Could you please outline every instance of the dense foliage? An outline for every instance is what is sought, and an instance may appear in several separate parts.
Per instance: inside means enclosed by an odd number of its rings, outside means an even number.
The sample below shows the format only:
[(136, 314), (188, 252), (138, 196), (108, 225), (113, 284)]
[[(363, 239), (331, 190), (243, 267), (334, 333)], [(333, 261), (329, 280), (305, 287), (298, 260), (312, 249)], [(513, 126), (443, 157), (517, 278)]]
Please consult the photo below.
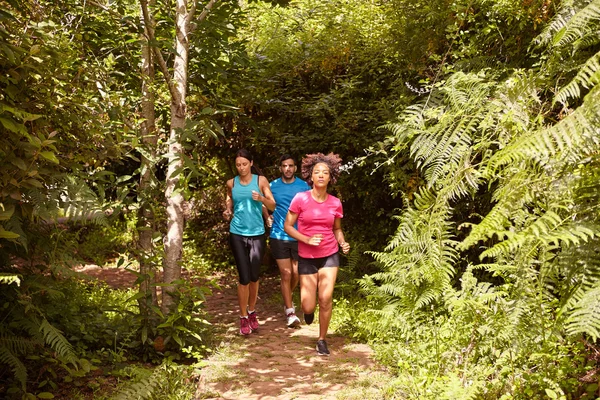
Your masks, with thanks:
[[(600, 79), (599, 1), (387, 0), (296, 0), (288, 1), (219, 1), (191, 36), (186, 126), (181, 133), (183, 167), (177, 173), (187, 206), (183, 264), (190, 269), (229, 268), (225, 223), (220, 219), (224, 181), (234, 173), (232, 155), (240, 146), (250, 148), (269, 179), (277, 176), (277, 159), (283, 153), (337, 152), (344, 161), (344, 173), (333, 191), (344, 200), (344, 228), (353, 248), (341, 272), (334, 316), (336, 329), (372, 343), (396, 376), (382, 397), (436, 399), (518, 399), (541, 398), (590, 399), (598, 397), (597, 340), (599, 336), (600, 264), (598, 258), (598, 166)], [(116, 365), (128, 360), (168, 360), (155, 370), (114, 368), (139, 382), (121, 391), (123, 399), (135, 393), (148, 398), (163, 390), (185, 398), (192, 395), (173, 383), (184, 371), (169, 360), (185, 357), (200, 358), (208, 336), (201, 314), (203, 289), (179, 282), (178, 313), (163, 315), (157, 307), (142, 315), (135, 305), (141, 294), (116, 292), (72, 279), (70, 266), (83, 260), (120, 265), (136, 273), (137, 261), (145, 256), (158, 272), (162, 264), (160, 243), (165, 230), (164, 191), (171, 103), (163, 74), (153, 82), (158, 140), (152, 148), (140, 137), (142, 84), (140, 68), (143, 31), (137, 2), (102, 2), (9, 0), (0, 5), (0, 297), (4, 306), (0, 331), (0, 376), (11, 379), (11, 393), (46, 396), (66, 380), (82, 380), (101, 365)], [(148, 2), (157, 22), (153, 44), (169, 62), (173, 57), (174, 1)], [(144, 204), (153, 210), (154, 249), (149, 256), (136, 248), (138, 212)], [(142, 156), (153, 170), (150, 186), (139, 189)]]

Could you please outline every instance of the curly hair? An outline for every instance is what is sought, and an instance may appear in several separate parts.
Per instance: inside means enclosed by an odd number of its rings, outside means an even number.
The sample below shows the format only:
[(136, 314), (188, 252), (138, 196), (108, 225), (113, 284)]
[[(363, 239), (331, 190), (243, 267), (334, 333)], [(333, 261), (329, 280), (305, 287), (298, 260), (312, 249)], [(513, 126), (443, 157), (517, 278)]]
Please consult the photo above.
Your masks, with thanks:
[(340, 168), (342, 161), (338, 154), (330, 153), (326, 155), (322, 153), (315, 153), (311, 154), (307, 154), (302, 160), (302, 164), (301, 169), (303, 178), (309, 185), (313, 186), (312, 178), (312, 174), (314, 166), (319, 163), (323, 163), (327, 165), (330, 173), (330, 183), (335, 184), (340, 174)]

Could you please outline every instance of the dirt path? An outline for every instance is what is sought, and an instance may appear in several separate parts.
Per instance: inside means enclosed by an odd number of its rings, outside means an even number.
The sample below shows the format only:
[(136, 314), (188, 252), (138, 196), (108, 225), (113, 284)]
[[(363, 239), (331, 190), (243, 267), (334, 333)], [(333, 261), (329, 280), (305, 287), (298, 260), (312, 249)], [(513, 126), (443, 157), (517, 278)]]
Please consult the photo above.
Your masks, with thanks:
[[(212, 355), (207, 358), (200, 372), (198, 387), (194, 399), (261, 400), (321, 399), (356, 400), (381, 399), (378, 386), (387, 380), (385, 372), (373, 362), (371, 349), (367, 345), (352, 343), (344, 337), (330, 332), (327, 340), (331, 355), (327, 357), (317, 355), (315, 348), (318, 331), (318, 317), (311, 326), (303, 325), (298, 329), (287, 328), (284, 316), (278, 274), (262, 276), (257, 307), (260, 329), (246, 337), (239, 335), (239, 320), (236, 289), (236, 276), (215, 277), (221, 287), (206, 298), (206, 307), (210, 321), (214, 325), (217, 345)], [(107, 282), (112, 287), (132, 287), (135, 276), (121, 269), (105, 268), (90, 265), (77, 268), (80, 272)]]
[(286, 328), (278, 276), (267, 276), (262, 278), (257, 309), (260, 326), (258, 331), (246, 337), (239, 336), (239, 328), (235, 279), (229, 279), (219, 291), (215, 289), (207, 301), (207, 309), (212, 321), (221, 331), (222, 342), (215, 354), (208, 358), (206, 367), (202, 370), (197, 398), (212, 399), (246, 399), (251, 400), (286, 399), (366, 399), (354, 386), (363, 387), (372, 373), (379, 373), (371, 357), (372, 353), (368, 346), (350, 343), (346, 338), (330, 333), (327, 341), (331, 352), (329, 357), (317, 356), (315, 348), (318, 331), (318, 319), (311, 326), (303, 325), (299, 329)]

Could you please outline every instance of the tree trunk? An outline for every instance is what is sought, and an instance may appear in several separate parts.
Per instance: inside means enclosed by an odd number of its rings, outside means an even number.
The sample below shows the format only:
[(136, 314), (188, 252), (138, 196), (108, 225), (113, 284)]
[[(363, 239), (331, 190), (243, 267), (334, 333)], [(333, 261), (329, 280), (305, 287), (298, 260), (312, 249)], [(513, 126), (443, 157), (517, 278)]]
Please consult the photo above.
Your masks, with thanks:
[[(147, 316), (149, 307), (158, 304), (157, 293), (155, 284), (156, 278), (156, 269), (153, 264), (154, 248), (152, 240), (155, 229), (154, 213), (151, 204), (153, 200), (152, 191), (152, 184), (155, 180), (155, 174), (154, 159), (156, 155), (157, 136), (155, 120), (155, 96), (153, 86), (155, 74), (151, 47), (148, 44), (148, 38), (153, 36), (148, 30), (153, 30), (154, 22), (151, 18), (147, 21), (142, 18), (145, 23), (145, 36), (142, 40), (142, 50), (141, 54), (142, 64), (141, 74), (142, 78), (142, 95), (141, 104), (143, 121), (141, 125), (141, 140), (145, 152), (141, 156), (141, 170), (138, 191), (138, 201), (140, 205), (138, 224), (140, 259), (140, 273), (145, 277), (140, 286), (140, 292), (145, 295), (138, 300), (141, 314)], [(151, 0), (149, 6), (155, 2)]]
[(189, 43), (189, 28), (187, 4), (187, 0), (176, 0), (176, 35), (173, 84), (176, 95), (172, 96), (171, 109), (171, 120), (169, 141), (168, 164), (165, 193), (167, 204), (167, 233), (164, 239), (164, 249), (165, 249), (163, 282), (167, 285), (163, 286), (162, 310), (164, 314), (169, 313), (176, 300), (175, 296), (177, 287), (173, 282), (181, 277), (181, 262), (184, 221), (183, 205), (185, 200), (178, 189), (180, 181), (181, 168), (183, 167), (181, 136), (185, 127), (186, 115), (186, 104), (185, 104), (187, 84)]
[[(167, 83), (171, 97), (171, 121), (169, 138), (168, 165), (166, 179), (165, 196), (167, 203), (167, 233), (163, 240), (165, 253), (163, 261), (163, 284), (161, 311), (166, 314), (170, 312), (176, 303), (177, 284), (173, 283), (181, 277), (181, 263), (184, 222), (184, 199), (179, 189), (181, 171), (183, 164), (183, 147), (180, 141), (181, 135), (185, 127), (186, 117), (186, 97), (188, 73), (190, 23), (194, 16), (198, 1), (192, 0), (189, 9), (187, 0), (176, 0), (176, 24), (175, 53), (173, 71), (175, 76), (171, 77), (165, 60), (159, 48), (153, 47), (153, 54)], [(210, 0), (204, 7), (196, 22), (204, 20), (217, 0)], [(148, 10), (148, 0), (140, 0), (144, 21), (151, 21)], [(147, 33), (149, 41), (154, 41), (154, 32), (148, 28)]]

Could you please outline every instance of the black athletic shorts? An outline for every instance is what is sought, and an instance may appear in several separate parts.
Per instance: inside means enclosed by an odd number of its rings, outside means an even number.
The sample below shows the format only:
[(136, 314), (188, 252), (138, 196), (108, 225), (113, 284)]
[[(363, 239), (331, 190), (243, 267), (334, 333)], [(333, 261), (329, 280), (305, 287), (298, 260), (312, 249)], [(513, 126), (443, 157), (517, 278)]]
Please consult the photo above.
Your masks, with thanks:
[(296, 241), (281, 240), (273, 238), (270, 238), (270, 242), (269, 240), (272, 256), (276, 259), (289, 259), (298, 260), (298, 242)]
[(318, 258), (307, 258), (299, 257), (298, 267), (298, 271), (299, 275), (308, 275), (317, 273), (319, 269), (329, 267), (339, 267), (340, 261), (339, 253), (337, 252), (329, 256)]
[(259, 278), (262, 260), (264, 253), (266, 241), (264, 235), (252, 236), (242, 236), (230, 232), (229, 242), (232, 250), (239, 276), (239, 283), (245, 286), (251, 282), (257, 282)]

